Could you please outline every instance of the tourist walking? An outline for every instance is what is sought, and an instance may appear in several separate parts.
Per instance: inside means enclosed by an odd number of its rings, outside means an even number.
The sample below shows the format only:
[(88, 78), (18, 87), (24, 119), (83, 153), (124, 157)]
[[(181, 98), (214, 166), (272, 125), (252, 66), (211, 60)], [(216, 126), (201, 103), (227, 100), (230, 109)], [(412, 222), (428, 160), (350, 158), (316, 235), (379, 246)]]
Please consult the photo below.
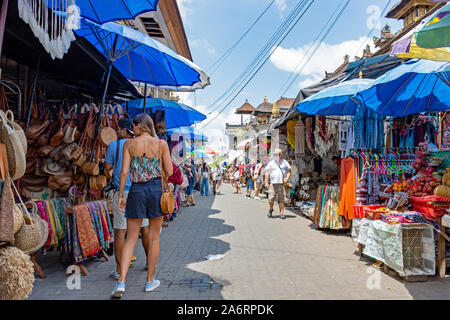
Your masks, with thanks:
[[(111, 142), (108, 147), (105, 160), (105, 172), (108, 172), (109, 176), (112, 177), (113, 189), (114, 189), (112, 197), (114, 240), (114, 252), (116, 264), (116, 269), (111, 272), (110, 276), (116, 280), (118, 280), (120, 275), (120, 264), (123, 246), (124, 246), (127, 227), (127, 221), (125, 217), (125, 213), (119, 209), (119, 194), (120, 174), (122, 167), (123, 151), (123, 147), (127, 139), (133, 138), (134, 134), (132, 131), (132, 119), (121, 119), (118, 124), (119, 124), (118, 136), (119, 140)], [(148, 249), (147, 242), (149, 236), (148, 219), (142, 219), (141, 232), (143, 240), (143, 244), (146, 255), (148, 256)], [(129, 190), (131, 186), (130, 175), (127, 176), (123, 195), (125, 200), (127, 199)]]
[(254, 170), (253, 175), (253, 180), (255, 184), (255, 186), (254, 199), (258, 200), (262, 199), (259, 197), (259, 193), (263, 184), (264, 179), (263, 178), (262, 172), (263, 166), (259, 159), (258, 161), (257, 159), (257, 163)]
[[(143, 219), (149, 219), (149, 238), (147, 243), (149, 250), (147, 261), (147, 281), (144, 288), (145, 292), (152, 291), (161, 284), (154, 276), (159, 253), (159, 245), (160, 233), (164, 215), (161, 210), (162, 182), (162, 175), (166, 179), (173, 174), (172, 161), (167, 143), (157, 138), (151, 117), (146, 114), (140, 114), (133, 121), (133, 130), (137, 138), (125, 142), (123, 149), (123, 161), (120, 176), (119, 201), (119, 210), (125, 211), (125, 215), (127, 219), (127, 234), (120, 262), (120, 277), (112, 292), (112, 298), (120, 298), (125, 291), (126, 278), (135, 246), (138, 240), (140, 228)], [(126, 200), (124, 196), (126, 181), (129, 173), (132, 185)]]
[(197, 174), (193, 161), (186, 164), (185, 164), (184, 168), (187, 172), (189, 185), (188, 186), (185, 190), (185, 193), (187, 197), (186, 204), (185, 206), (194, 206), (196, 205), (193, 193), (194, 193), (194, 186), (196, 185), (197, 181)]
[(232, 187), (233, 186), (234, 188), (235, 182), (235, 178), (234, 174), (235, 172), (233, 163), (228, 170), (228, 174), (230, 183)]
[(246, 187), (247, 192), (245, 198), (251, 198), (251, 194), (254, 189), (254, 183), (253, 179), (254, 169), (255, 165), (251, 162), (249, 162), (245, 167), (244, 171)]
[(222, 171), (218, 162), (216, 164), (212, 171), (213, 177), (213, 195), (220, 194), (220, 189), (222, 181)]
[(241, 194), (240, 183), (240, 169), (238, 168), (235, 169), (234, 178), (236, 190), (237, 191), (233, 193), (237, 194), (237, 193)]
[[(280, 215), (280, 219), (285, 219), (284, 213), (285, 191), (284, 184), (288, 183), (291, 173), (291, 168), (289, 164), (286, 160), (282, 159), (282, 149), (276, 149), (273, 154), (273, 158), (270, 162), (265, 169), (265, 185), (269, 192), (269, 208), (268, 217), (272, 217), (274, 204), (276, 199), (279, 205)], [(269, 177), (270, 179), (270, 188), (269, 185)]]
[(208, 166), (207, 167), (206, 163), (203, 163), (201, 169), (201, 196), (206, 195), (204, 196), (208, 196), (209, 194), (209, 176), (210, 174)]

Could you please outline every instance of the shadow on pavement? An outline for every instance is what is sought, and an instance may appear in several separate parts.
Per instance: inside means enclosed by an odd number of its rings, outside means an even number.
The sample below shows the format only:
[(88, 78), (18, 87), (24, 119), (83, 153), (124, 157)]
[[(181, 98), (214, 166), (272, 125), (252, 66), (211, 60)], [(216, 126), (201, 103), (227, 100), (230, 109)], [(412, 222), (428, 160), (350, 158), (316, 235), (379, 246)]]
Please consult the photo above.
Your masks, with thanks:
[[(161, 286), (151, 293), (145, 293), (143, 289), (147, 277), (145, 253), (140, 240), (136, 246), (134, 254), (137, 258), (127, 275), (127, 281), (126, 292), (122, 299), (151, 299), (192, 300), (223, 299), (221, 289), (230, 283), (221, 279), (213, 279), (207, 274), (192, 270), (189, 265), (195, 263), (208, 261), (204, 258), (210, 254), (215, 255), (226, 254), (230, 249), (229, 244), (215, 237), (232, 232), (235, 228), (225, 224), (224, 220), (213, 217), (220, 211), (211, 209), (215, 196), (201, 197), (199, 192), (194, 192), (197, 206), (191, 207), (183, 207), (181, 211), (168, 227), (162, 229), (160, 241), (160, 253), (156, 271), (156, 278), (161, 281)], [(47, 300), (99, 300), (110, 299), (110, 294), (114, 286), (115, 281), (110, 277), (110, 273), (115, 269), (115, 258), (111, 255), (109, 262), (100, 257), (86, 263), (88, 275), (79, 277), (80, 289), (69, 290), (67, 286), (68, 280), (73, 279), (66, 274), (67, 267), (71, 264), (69, 258), (62, 261), (59, 257), (59, 252), (53, 251), (46, 254), (38, 253), (37, 260), (46, 274), (47, 278), (41, 279), (36, 275), (33, 291), (28, 299)]]

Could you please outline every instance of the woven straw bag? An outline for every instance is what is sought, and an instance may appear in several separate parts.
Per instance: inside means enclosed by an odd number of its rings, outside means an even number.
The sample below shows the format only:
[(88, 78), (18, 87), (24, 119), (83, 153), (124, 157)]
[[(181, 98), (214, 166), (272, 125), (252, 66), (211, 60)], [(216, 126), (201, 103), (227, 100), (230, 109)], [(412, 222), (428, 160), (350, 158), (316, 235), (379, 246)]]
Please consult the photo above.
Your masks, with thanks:
[(23, 214), (24, 222), (21, 228), (15, 235), (15, 239), (14, 246), (20, 249), (27, 254), (31, 254), (37, 251), (44, 245), (47, 240), (49, 231), (47, 222), (40, 218), (38, 214), (38, 210), (36, 204), (32, 201), (28, 202), (33, 205), (33, 211), (31, 215), (22, 200), (19, 193), (13, 184), (15, 190), (20, 200), (21, 204), (18, 205), (21, 210)]
[(21, 209), (17, 206), (19, 205), (15, 204), (13, 209), (14, 227), (14, 234), (15, 234), (22, 228), (24, 221), (23, 215)]
[(15, 130), (8, 125), (8, 121), (5, 114), (0, 110), (0, 117), (1, 121), (0, 130), (0, 142), (6, 144), (7, 150), (7, 155), (10, 175), (12, 180), (16, 180), (20, 178), (25, 174), (26, 168), (26, 162), (25, 153), (20, 139)]
[(6, 114), (7, 122), (10, 127), (14, 130), (18, 137), (22, 145), (25, 155), (27, 152), (27, 139), (24, 132), (22, 128), (19, 124), (14, 121), (14, 115), (12, 111), (7, 109)]

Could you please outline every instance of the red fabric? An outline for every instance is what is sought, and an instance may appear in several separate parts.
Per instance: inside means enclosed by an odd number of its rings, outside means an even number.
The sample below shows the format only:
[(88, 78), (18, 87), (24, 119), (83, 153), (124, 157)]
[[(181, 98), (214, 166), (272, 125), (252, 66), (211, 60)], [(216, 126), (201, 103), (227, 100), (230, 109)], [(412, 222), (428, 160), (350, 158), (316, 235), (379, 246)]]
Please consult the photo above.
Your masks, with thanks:
[(180, 185), (183, 183), (183, 179), (180, 168), (176, 166), (174, 162), (172, 162), (173, 168), (173, 175), (168, 179), (169, 183), (171, 183), (175, 185)]

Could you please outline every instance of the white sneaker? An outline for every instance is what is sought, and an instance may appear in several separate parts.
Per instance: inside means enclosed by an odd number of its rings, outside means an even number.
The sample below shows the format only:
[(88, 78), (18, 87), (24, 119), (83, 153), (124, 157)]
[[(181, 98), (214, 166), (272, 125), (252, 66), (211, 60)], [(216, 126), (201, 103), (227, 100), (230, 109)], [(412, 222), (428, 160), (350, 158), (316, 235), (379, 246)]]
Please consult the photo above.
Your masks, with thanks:
[(261, 198), (257, 196), (252, 199), (258, 200), (261, 200)]

